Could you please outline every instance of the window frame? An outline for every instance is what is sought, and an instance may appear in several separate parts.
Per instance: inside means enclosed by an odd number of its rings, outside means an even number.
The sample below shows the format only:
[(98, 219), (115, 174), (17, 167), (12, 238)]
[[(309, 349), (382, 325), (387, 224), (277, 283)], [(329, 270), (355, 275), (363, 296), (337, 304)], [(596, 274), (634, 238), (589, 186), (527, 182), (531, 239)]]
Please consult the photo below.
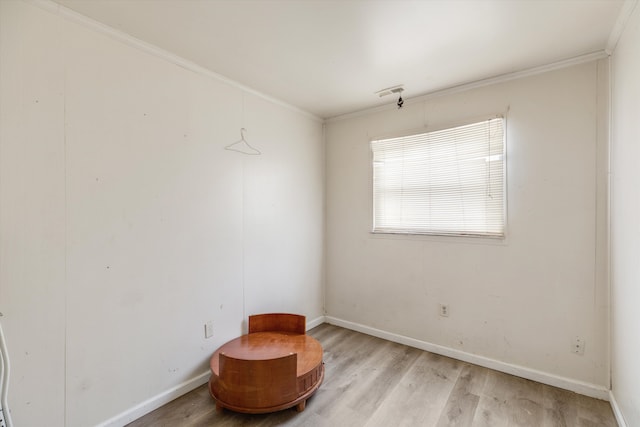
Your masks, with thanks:
[[(382, 238), (387, 237), (429, 239), (434, 238), (447, 241), (457, 240), (475, 242), (482, 241), (487, 242), (506, 243), (508, 238), (508, 184), (507, 177), (508, 159), (507, 155), (508, 131), (508, 125), (507, 108), (506, 112), (482, 115), (440, 124), (436, 126), (428, 126), (395, 132), (380, 134), (370, 137), (368, 141), (369, 161), (370, 210), (370, 223), (369, 232), (371, 236)], [(502, 155), (503, 163), (502, 172), (503, 192), (502, 209), (503, 221), (502, 234), (497, 235), (464, 233), (466, 232), (444, 233), (436, 230), (417, 232), (412, 230), (404, 232), (400, 231), (375, 230), (375, 212), (374, 155), (372, 142), (380, 140), (398, 138), (450, 129), (490, 120), (500, 117), (503, 121), (503, 134)]]

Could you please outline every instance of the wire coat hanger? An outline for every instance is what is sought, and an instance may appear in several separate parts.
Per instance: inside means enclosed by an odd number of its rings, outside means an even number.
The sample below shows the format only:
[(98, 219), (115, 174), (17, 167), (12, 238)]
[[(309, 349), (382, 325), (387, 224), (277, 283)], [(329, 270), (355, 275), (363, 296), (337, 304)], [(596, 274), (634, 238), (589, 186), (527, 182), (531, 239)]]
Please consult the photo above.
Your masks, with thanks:
[(235, 151), (243, 154), (250, 155), (261, 155), (262, 153), (257, 149), (251, 146), (246, 140), (245, 136), (246, 130), (245, 128), (241, 128), (240, 131), (241, 135), (241, 139), (225, 147), (224, 146), (225, 150)]

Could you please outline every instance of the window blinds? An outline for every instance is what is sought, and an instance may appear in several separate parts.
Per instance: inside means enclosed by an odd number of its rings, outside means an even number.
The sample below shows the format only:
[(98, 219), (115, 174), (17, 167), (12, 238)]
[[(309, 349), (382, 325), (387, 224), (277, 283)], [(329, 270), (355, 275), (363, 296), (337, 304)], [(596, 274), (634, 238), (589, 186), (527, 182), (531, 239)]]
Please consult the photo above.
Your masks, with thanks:
[(504, 237), (504, 121), (502, 117), (442, 130), (401, 137), (375, 140), (371, 142), (373, 157), (373, 208), (374, 218), (373, 231), (383, 233), (427, 234), (446, 235)]

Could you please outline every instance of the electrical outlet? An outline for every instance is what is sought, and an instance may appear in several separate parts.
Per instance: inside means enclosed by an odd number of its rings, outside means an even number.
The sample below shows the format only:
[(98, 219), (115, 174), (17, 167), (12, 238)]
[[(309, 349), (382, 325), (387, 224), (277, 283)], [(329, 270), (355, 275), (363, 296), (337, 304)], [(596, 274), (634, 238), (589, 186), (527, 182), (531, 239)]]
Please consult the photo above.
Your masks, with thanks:
[(439, 315), (443, 317), (449, 317), (449, 308), (447, 304), (440, 304), (439, 307)]
[(209, 321), (204, 325), (205, 333), (205, 338), (209, 338), (213, 336), (213, 321)]
[(584, 355), (585, 343), (584, 339), (578, 336), (576, 336), (573, 341), (572, 346), (572, 352), (579, 355)]

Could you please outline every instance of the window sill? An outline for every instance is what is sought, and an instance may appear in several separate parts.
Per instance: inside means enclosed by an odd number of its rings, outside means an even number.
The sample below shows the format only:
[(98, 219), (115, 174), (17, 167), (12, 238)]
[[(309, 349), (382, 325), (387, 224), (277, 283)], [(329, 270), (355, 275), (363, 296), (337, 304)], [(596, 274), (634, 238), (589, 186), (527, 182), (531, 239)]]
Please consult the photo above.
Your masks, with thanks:
[(443, 243), (470, 244), (500, 246), (506, 246), (508, 243), (508, 239), (506, 235), (500, 236), (461, 235), (438, 234), (424, 233), (417, 234), (384, 232), (375, 231), (369, 231), (370, 237), (374, 239), (389, 240), (429, 241)]

